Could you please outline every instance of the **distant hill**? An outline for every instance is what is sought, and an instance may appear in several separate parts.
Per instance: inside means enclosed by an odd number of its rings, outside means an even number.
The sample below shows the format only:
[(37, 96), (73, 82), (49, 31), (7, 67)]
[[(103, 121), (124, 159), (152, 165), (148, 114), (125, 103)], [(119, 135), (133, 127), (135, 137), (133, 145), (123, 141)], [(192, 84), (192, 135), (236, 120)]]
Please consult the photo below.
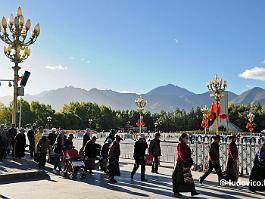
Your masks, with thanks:
[(265, 104), (265, 90), (261, 88), (257, 87), (255, 87), (251, 89), (244, 92), (243, 93), (232, 100), (231, 99), (231, 103), (238, 104), (251, 104), (259, 102), (259, 103), (264, 104)]
[[(64, 104), (76, 101), (93, 102), (104, 105), (116, 110), (124, 110), (129, 109), (131, 110), (136, 108), (134, 101), (139, 95), (135, 93), (121, 93), (110, 90), (100, 90), (96, 88), (89, 90), (69, 86), (67, 87), (61, 88), (54, 90), (46, 91), (36, 95), (27, 95), (23, 98), (29, 102), (34, 101), (39, 101), (42, 103), (49, 104), (57, 111), (61, 109)], [(201, 107), (205, 105), (209, 106), (212, 101), (208, 92), (200, 94), (196, 94), (186, 89), (170, 84), (158, 87), (145, 94), (142, 94), (143, 98), (148, 101), (146, 109), (152, 112), (168, 111), (172, 111), (178, 108), (190, 111), (192, 108)], [(228, 92), (229, 102), (237, 104), (241, 103), (244, 104), (249, 104), (259, 102), (265, 105), (265, 90), (261, 88), (253, 88), (239, 95), (232, 92)], [(11, 97), (8, 96), (0, 98), (0, 102), (7, 104), (11, 102)]]

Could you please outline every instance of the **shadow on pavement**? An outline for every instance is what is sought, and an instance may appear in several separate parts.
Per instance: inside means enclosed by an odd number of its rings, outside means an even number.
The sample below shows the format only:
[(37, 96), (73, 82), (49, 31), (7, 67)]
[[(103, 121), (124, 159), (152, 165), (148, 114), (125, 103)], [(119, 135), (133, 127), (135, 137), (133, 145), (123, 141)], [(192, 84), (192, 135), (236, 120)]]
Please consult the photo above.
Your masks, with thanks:
[(11, 199), (7, 197), (0, 194), (0, 199)]
[[(251, 192), (246, 189), (241, 188), (239, 189), (228, 187), (221, 187), (216, 185), (212, 185), (215, 183), (210, 183), (206, 185), (205, 184), (201, 185), (202, 184), (196, 184), (197, 187), (207, 189), (209, 190), (209, 192), (205, 192), (205, 196), (206, 195), (212, 196), (210, 195), (212, 191), (210, 190), (222, 192), (221, 197), (222, 199), (224, 194), (222, 193), (226, 193), (228, 195), (224, 197), (227, 198), (240, 198), (245, 197), (258, 198), (260, 197), (256, 197), (252, 194), (250, 197)], [(240, 190), (240, 192), (237, 191)], [(259, 193), (254, 193), (257, 194)], [(232, 196), (233, 195), (235, 196)]]

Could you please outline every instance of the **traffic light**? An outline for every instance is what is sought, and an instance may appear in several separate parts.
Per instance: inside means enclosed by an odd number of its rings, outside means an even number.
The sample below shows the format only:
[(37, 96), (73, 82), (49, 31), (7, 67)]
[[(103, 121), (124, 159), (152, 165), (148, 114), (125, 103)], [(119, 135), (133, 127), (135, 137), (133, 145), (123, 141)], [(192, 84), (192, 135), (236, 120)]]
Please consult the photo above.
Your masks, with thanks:
[(30, 75), (30, 72), (29, 71), (25, 71), (24, 76), (23, 74), (22, 78), (20, 82), (20, 86), (25, 87), (27, 82)]

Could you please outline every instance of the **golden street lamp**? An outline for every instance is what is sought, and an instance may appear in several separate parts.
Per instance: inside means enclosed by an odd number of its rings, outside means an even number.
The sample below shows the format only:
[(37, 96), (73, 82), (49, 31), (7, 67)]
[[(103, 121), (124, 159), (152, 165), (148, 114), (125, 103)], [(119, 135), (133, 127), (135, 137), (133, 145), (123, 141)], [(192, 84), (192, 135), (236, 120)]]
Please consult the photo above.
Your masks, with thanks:
[(26, 22), (23, 16), (21, 7), (19, 7), (17, 11), (17, 15), (14, 17), (12, 14), (8, 20), (3, 16), (0, 27), (0, 38), (8, 45), (4, 47), (4, 53), (14, 64), (13, 68), (14, 72), (14, 76), (13, 85), (14, 89), (13, 96), (12, 122), (12, 123), (16, 124), (17, 118), (17, 105), (18, 85), (18, 81), (19, 77), (18, 72), (21, 68), (19, 67), (19, 63), (21, 63), (25, 60), (30, 56), (30, 50), (29, 46), (35, 42), (40, 33), (40, 25), (38, 24), (34, 27), (30, 37), (27, 39), (28, 32), (31, 26), (30, 18)]
[(216, 134), (219, 134), (219, 129), (218, 131), (219, 123), (219, 112), (220, 102), (224, 95), (225, 94), (223, 94), (227, 87), (227, 81), (223, 81), (221, 78), (220, 80), (217, 74), (213, 80), (210, 80), (209, 84), (207, 86), (209, 90), (211, 96), (214, 100), (216, 105), (215, 111), (216, 117)]
[(89, 123), (89, 127), (91, 130), (93, 119), (89, 119), (88, 121)]
[(143, 118), (142, 113), (144, 109), (145, 105), (146, 107), (147, 101), (142, 98), (142, 96), (139, 97), (139, 98), (135, 100), (135, 103), (137, 107), (137, 111), (140, 115), (139, 128), (139, 132), (141, 135), (142, 127), (142, 120)]
[(203, 115), (202, 127), (204, 128), (205, 132), (206, 135), (207, 131), (208, 127), (209, 129), (208, 120), (209, 110), (207, 106), (205, 105), (202, 109), (201, 107), (201, 111)]
[(252, 134), (254, 129), (253, 124), (255, 117), (255, 116), (251, 111), (247, 116), (249, 122), (247, 123), (246, 127), (250, 132)]

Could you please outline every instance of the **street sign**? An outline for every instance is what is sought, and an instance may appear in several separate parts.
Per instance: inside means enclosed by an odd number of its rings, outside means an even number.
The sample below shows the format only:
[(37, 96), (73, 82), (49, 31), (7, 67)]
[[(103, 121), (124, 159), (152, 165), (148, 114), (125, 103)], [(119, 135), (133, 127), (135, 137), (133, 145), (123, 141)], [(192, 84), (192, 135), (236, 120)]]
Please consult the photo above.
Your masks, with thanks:
[(18, 87), (18, 88), (17, 92), (18, 90), (18, 95), (16, 96), (24, 96), (24, 87)]

